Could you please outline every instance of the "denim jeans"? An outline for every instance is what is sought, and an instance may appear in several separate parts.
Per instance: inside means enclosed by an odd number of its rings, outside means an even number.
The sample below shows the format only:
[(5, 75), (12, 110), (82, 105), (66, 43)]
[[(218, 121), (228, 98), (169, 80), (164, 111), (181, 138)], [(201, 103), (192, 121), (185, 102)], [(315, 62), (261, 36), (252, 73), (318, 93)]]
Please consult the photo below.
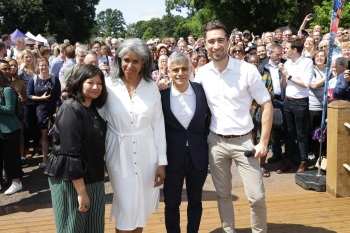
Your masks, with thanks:
[(283, 106), (287, 127), (287, 135), (285, 135), (286, 142), (285, 146), (285, 154), (286, 158), (292, 160), (295, 155), (298, 154), (297, 148), (299, 147), (299, 151), (301, 156), (301, 161), (307, 161), (308, 157), (309, 149), (310, 120), (309, 109), (309, 97), (300, 99), (290, 100), (285, 99)]

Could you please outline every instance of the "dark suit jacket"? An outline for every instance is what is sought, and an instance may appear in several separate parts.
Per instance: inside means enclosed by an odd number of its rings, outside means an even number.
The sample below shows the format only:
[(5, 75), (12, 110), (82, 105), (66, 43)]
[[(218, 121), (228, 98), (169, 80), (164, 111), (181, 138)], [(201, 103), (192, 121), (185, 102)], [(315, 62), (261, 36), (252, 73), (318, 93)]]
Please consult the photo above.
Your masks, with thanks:
[(196, 170), (202, 170), (207, 169), (208, 163), (208, 148), (207, 139), (208, 131), (207, 118), (209, 114), (209, 110), (205, 94), (201, 84), (190, 82), (196, 96), (196, 107), (194, 115), (187, 129), (184, 128), (171, 111), (170, 102), (170, 88), (162, 91), (161, 92), (162, 105), (165, 123), (167, 146), (167, 156), (168, 162), (167, 169), (176, 170), (183, 170), (185, 165), (186, 149), (186, 142), (188, 139), (188, 143), (191, 159)]
[[(281, 93), (281, 101), (284, 101), (285, 97), (285, 93), (286, 89), (285, 91), (286, 88), (281, 86), (283, 85), (280, 83)], [(268, 69), (271, 75), (271, 73), (269, 65), (269, 60), (268, 58), (267, 62), (264, 67), (265, 69), (266, 67), (267, 71)], [(280, 81), (282, 78), (282, 72), (280, 71), (278, 72), (279, 76)], [(286, 61), (282, 59), (281, 63), (282, 62), (283, 63)]]

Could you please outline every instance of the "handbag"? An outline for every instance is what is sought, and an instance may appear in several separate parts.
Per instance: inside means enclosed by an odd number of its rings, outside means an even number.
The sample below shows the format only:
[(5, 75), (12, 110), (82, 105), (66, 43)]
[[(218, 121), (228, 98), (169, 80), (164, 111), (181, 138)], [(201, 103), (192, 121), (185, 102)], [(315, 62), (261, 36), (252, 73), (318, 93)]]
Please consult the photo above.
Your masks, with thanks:
[[(283, 124), (283, 116), (281, 111), (282, 110), (278, 108), (274, 108), (273, 115), (273, 117), (272, 128), (277, 129), (281, 128)], [(262, 123), (262, 114), (261, 107), (259, 107), (255, 116), (255, 122), (259, 125), (263, 124)]]
[(50, 153), (45, 167), (44, 174), (57, 178), (59, 178), (65, 180), (69, 180), (78, 179), (82, 177), (83, 177), (87, 170), (87, 164), (85, 160), (81, 157), (80, 156), (64, 155), (55, 155), (54, 153)]

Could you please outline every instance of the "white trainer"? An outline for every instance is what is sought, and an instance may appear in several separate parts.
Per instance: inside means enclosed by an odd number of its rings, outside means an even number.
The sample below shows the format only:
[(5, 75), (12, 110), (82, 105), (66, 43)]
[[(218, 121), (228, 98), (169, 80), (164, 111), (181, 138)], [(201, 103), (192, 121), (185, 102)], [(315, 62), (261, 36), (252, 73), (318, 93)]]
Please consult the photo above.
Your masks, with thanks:
[(18, 183), (14, 181), (12, 181), (12, 185), (4, 192), (4, 194), (9, 195), (13, 194), (17, 192), (23, 188), (21, 181), (20, 183)]

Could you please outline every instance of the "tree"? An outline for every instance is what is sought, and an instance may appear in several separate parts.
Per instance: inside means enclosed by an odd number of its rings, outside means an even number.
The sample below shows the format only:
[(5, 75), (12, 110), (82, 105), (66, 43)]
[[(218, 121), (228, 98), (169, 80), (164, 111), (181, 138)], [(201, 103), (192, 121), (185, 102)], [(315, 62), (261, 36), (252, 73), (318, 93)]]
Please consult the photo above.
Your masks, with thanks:
[(1, 33), (9, 33), (17, 29), (19, 29), (24, 32), (29, 31), (35, 35), (40, 33), (46, 36), (55, 35), (58, 41), (62, 41), (66, 38), (70, 39), (72, 42), (79, 41), (85, 42), (90, 38), (92, 31), (95, 26), (95, 7), (99, 2), (99, 0), (62, 0), (58, 1), (54, 0), (20, 0), (12, 1), (0, 0), (0, 15), (2, 16), (2, 20), (0, 24)]
[[(310, 23), (310, 27), (312, 27), (316, 25), (321, 25), (323, 28), (323, 33), (329, 32), (331, 19), (332, 7), (333, 1), (325, 0), (324, 0), (321, 5), (314, 6), (314, 12), (317, 12), (317, 17)], [(339, 27), (349, 28), (350, 26), (350, 6), (349, 2), (345, 2), (344, 7), (340, 20)]]
[[(204, 10), (211, 19), (218, 19), (226, 25), (229, 31), (235, 28), (242, 30), (248, 29), (257, 34), (266, 31), (270, 31), (282, 26), (290, 26), (299, 27), (305, 16), (312, 11), (314, 5), (320, 4), (323, 0), (299, 0), (295, 1), (287, 0), (244, 0), (240, 1), (232, 0), (166, 0), (166, 8), (169, 15), (171, 10), (181, 11), (184, 8), (189, 9), (189, 17), (197, 17), (197, 13)], [(205, 24), (207, 20), (200, 20), (201, 23)]]
[(126, 32), (125, 25), (126, 27), (126, 23), (124, 19), (123, 14), (122, 12), (116, 9), (113, 10), (109, 8), (104, 11), (100, 12), (97, 16), (97, 25), (99, 32), (100, 35), (105, 37), (109, 36), (116, 37), (124, 37)]

